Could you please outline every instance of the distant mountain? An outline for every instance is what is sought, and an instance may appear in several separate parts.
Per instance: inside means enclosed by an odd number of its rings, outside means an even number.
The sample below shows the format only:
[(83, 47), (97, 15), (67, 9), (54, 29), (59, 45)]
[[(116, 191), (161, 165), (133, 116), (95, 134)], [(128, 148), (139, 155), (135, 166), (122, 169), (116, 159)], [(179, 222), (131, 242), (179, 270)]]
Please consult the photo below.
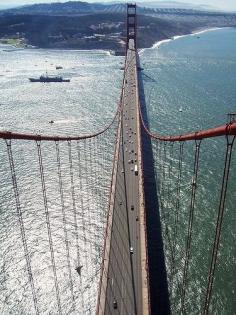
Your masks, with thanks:
[[(79, 15), (99, 13), (126, 13), (126, 3), (112, 3), (107, 4), (103, 3), (90, 3), (79, 1), (70, 1), (63, 3), (37, 4), (24, 6), (3, 11), (5, 13), (20, 14), (33, 14), (48, 15), (46, 14), (55, 15)], [(138, 4), (138, 13), (141, 14), (169, 13), (177, 14), (179, 10), (181, 13), (186, 12), (186, 14), (197, 13), (197, 12), (201, 13), (202, 7), (194, 6), (188, 4), (171, 1), (165, 2), (143, 2), (139, 1)]]
[(114, 12), (118, 13), (125, 10), (125, 4), (117, 4), (113, 5), (107, 4), (109, 5), (98, 3), (90, 3), (79, 1), (69, 1), (64, 3), (57, 2), (53, 3), (48, 3), (28, 5), (23, 6), (16, 8), (11, 9), (6, 11), (6, 13), (23, 14), (41, 14), (46, 15), (44, 14), (57, 15), (67, 15), (90, 14), (97, 13)]
[(137, 4), (143, 7), (154, 8), (166, 8), (179, 9), (194, 10), (215, 11), (220, 10), (215, 7), (208, 5), (203, 5), (205, 4), (200, 5), (196, 5), (189, 3), (174, 1), (151, 1), (137, 1)]
[[(4, 10), (0, 12), (0, 42), (5, 43), (15, 41), (25, 45), (31, 45), (43, 48), (97, 49), (109, 49), (117, 52), (124, 51), (126, 35), (125, 20), (126, 22), (126, 4), (122, 3), (109, 4), (95, 3), (89, 3), (78, 1), (71, 1), (64, 3), (38, 4), (19, 7), (14, 9)], [(143, 48), (152, 46), (156, 41), (172, 37), (178, 35), (187, 34), (200, 29), (213, 27), (236, 26), (236, 15), (224, 13), (210, 12), (200, 10), (177, 8), (146, 8), (138, 6), (138, 47)]]

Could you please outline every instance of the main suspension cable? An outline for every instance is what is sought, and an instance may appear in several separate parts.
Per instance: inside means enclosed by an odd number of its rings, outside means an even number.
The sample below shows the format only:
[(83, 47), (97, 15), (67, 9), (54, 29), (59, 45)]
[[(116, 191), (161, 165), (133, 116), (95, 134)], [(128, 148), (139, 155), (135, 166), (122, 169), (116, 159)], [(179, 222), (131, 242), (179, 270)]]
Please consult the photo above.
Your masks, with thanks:
[(153, 139), (160, 140), (160, 141), (177, 142), (192, 141), (223, 136), (236, 135), (236, 122), (233, 121), (227, 124), (212, 128), (205, 130), (195, 131), (195, 132), (178, 135), (170, 136), (162, 136), (158, 134), (156, 134), (150, 131), (147, 127), (144, 121), (141, 108), (140, 102), (140, 100), (138, 104), (139, 106), (139, 115), (141, 123), (142, 126), (145, 132)]

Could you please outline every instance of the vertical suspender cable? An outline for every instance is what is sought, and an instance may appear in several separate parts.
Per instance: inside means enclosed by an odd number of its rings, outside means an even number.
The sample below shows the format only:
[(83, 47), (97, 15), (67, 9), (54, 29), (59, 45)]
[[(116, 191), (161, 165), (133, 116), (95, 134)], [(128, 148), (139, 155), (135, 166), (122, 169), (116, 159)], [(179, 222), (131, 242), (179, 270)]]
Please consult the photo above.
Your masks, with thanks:
[(228, 184), (229, 174), (231, 162), (233, 145), (234, 144), (235, 136), (230, 140), (230, 136), (227, 136), (227, 145), (225, 159), (224, 170), (222, 182), (220, 201), (217, 219), (215, 231), (215, 235), (212, 252), (211, 262), (208, 275), (208, 281), (207, 288), (204, 305), (203, 314), (208, 315), (209, 313), (209, 309), (212, 293), (214, 279), (216, 266), (220, 240), (223, 220), (227, 190)]
[(189, 214), (188, 227), (187, 238), (185, 256), (184, 264), (183, 277), (181, 293), (181, 314), (185, 314), (185, 302), (186, 288), (187, 276), (188, 272), (190, 255), (192, 238), (193, 226), (194, 215), (195, 205), (196, 194), (197, 184), (199, 165), (200, 149), (201, 141), (195, 141), (195, 151), (194, 168), (194, 172), (192, 182), (191, 198)]
[(71, 190), (71, 194), (73, 211), (74, 225), (75, 230), (76, 246), (77, 261), (78, 267), (80, 264), (80, 258), (79, 243), (78, 228), (77, 217), (77, 213), (75, 197), (75, 191), (74, 180), (73, 167), (72, 152), (71, 145), (71, 141), (68, 141), (68, 150), (69, 162), (70, 172)]
[(40, 174), (42, 189), (44, 204), (44, 208), (46, 220), (47, 229), (51, 259), (55, 286), (56, 294), (58, 309), (59, 314), (62, 314), (61, 304), (60, 297), (60, 293), (58, 283), (56, 268), (55, 261), (54, 250), (52, 237), (50, 219), (49, 211), (48, 206), (48, 202), (46, 188), (44, 171), (42, 155), (41, 142), (37, 140), (36, 144), (37, 144), (38, 157), (40, 172)]
[[(94, 161), (93, 153), (94, 145), (94, 138), (88, 140), (89, 142), (89, 186), (91, 195), (90, 202), (91, 220), (91, 230), (93, 233), (93, 238), (92, 242), (93, 248), (93, 254), (95, 259), (96, 254), (95, 249), (96, 245), (95, 244), (97, 240), (96, 240), (95, 224), (96, 203), (96, 198), (94, 190), (95, 186), (95, 181), (94, 183), (95, 178)], [(94, 267), (93, 270), (94, 272)]]
[[(105, 192), (102, 196), (102, 202), (103, 204), (107, 202), (106, 193), (106, 188), (107, 190), (106, 184), (106, 180), (107, 176), (106, 171), (106, 167), (105, 150), (104, 151), (105, 144), (105, 140), (106, 138), (103, 139), (101, 150), (102, 148), (102, 179), (103, 189)], [(103, 205), (103, 236), (105, 235), (104, 232), (105, 233), (106, 215), (107, 208)]]
[(156, 183), (157, 181), (157, 173), (158, 175), (157, 166), (157, 158), (158, 146), (159, 142), (154, 140), (153, 138), (152, 140), (152, 144), (154, 155), (153, 153), (154, 157), (154, 168)]
[(58, 171), (59, 187), (61, 203), (62, 217), (63, 223), (63, 227), (65, 242), (66, 251), (67, 261), (67, 265), (69, 278), (69, 282), (70, 286), (71, 294), (73, 305), (74, 308), (75, 304), (73, 285), (71, 269), (70, 257), (69, 240), (68, 242), (67, 224), (65, 212), (64, 196), (63, 189), (62, 177), (61, 166), (60, 154), (59, 143), (60, 142), (56, 141), (55, 140), (56, 148), (57, 165)]
[[(85, 266), (86, 272), (85, 270), (86, 279), (88, 278), (89, 272), (88, 252), (87, 247), (89, 238), (86, 229), (87, 223), (85, 215), (86, 207), (85, 203), (84, 196), (86, 193), (86, 187), (83, 186), (83, 179), (84, 175), (86, 176), (85, 172), (82, 172), (82, 166), (84, 162), (82, 158), (81, 150), (82, 151), (84, 151), (84, 156), (86, 160), (86, 158), (84, 149), (85, 147), (84, 143), (86, 140), (81, 141), (83, 145), (83, 149), (81, 148), (80, 141), (77, 141), (77, 149), (78, 167), (79, 187), (80, 194), (80, 198), (82, 226), (84, 249), (84, 254)], [(91, 305), (91, 298), (90, 291), (87, 290), (87, 286), (83, 286), (83, 291), (84, 297), (87, 297), (86, 304), (87, 306), (87, 304)]]
[[(171, 281), (173, 282), (174, 272), (175, 274), (175, 260), (176, 248), (178, 232), (179, 211), (180, 205), (180, 197), (181, 185), (182, 175), (183, 155), (183, 150), (184, 142), (182, 142), (180, 143), (179, 154), (178, 173), (177, 185), (176, 200), (176, 207), (174, 224), (173, 243), (173, 256), (174, 260), (172, 261), (171, 268)], [(173, 285), (173, 283), (172, 283), (171, 288)]]
[(11, 140), (6, 140), (7, 150), (9, 161), (10, 167), (13, 186), (15, 199), (18, 218), (20, 226), (21, 235), (24, 251), (25, 258), (27, 267), (28, 275), (32, 293), (35, 311), (37, 315), (39, 314), (39, 311), (37, 298), (36, 294), (34, 280), (31, 265), (31, 261), (27, 243), (25, 229), (22, 212), (19, 195), (19, 193), (17, 181), (15, 168), (12, 150)]
[(171, 208), (170, 210), (170, 205), (168, 205), (168, 203), (170, 203), (171, 196), (170, 189), (171, 175), (172, 171), (173, 157), (173, 143), (170, 143), (171, 147), (169, 155), (170, 160), (168, 170), (168, 178), (167, 193), (167, 209), (168, 213), (166, 213), (165, 218), (166, 222), (165, 225), (166, 225), (165, 230), (167, 238), (169, 244), (169, 248), (171, 255), (171, 261), (173, 261), (174, 260), (172, 244), (170, 235), (169, 230), (169, 220), (170, 214)]
[(94, 182), (95, 188), (96, 208), (96, 215), (97, 219), (96, 226), (96, 233), (97, 245), (96, 243), (97, 252), (96, 254), (98, 258), (98, 262), (100, 262), (101, 254), (100, 245), (101, 247), (101, 234), (99, 233), (102, 220), (101, 215), (100, 192), (101, 190), (99, 180), (99, 171), (100, 159), (98, 145), (99, 138), (95, 137), (94, 139), (94, 143), (93, 160), (97, 162), (94, 165), (95, 180)]
[[(80, 268), (81, 266), (80, 250), (79, 241), (78, 227), (77, 214), (77, 210), (75, 196), (75, 187), (74, 180), (73, 163), (72, 154), (71, 141), (68, 141), (68, 151), (69, 161), (70, 173), (71, 189), (71, 193), (73, 212), (74, 224), (75, 232), (76, 244), (77, 264), (76, 268)], [(84, 311), (84, 300), (82, 286), (82, 278), (80, 274), (80, 292), (81, 296), (82, 308)]]
[(169, 160), (168, 173), (168, 177), (167, 194), (167, 208), (169, 212), (168, 214), (168, 218), (169, 218), (171, 209), (171, 178), (173, 166), (173, 155), (174, 143), (172, 142), (170, 143)]
[(163, 149), (163, 153), (162, 170), (162, 210), (164, 214), (164, 215), (166, 219), (166, 195), (165, 197), (166, 191), (166, 146), (167, 144), (165, 140), (164, 142)]
[(94, 269), (95, 251), (94, 253), (95, 247), (95, 243), (96, 241), (94, 229), (94, 213), (95, 215), (94, 208), (94, 204), (93, 199), (94, 195), (93, 186), (93, 175), (94, 177), (93, 166), (92, 147), (92, 139), (88, 139), (89, 154), (88, 155), (89, 171), (87, 168), (88, 176), (88, 195), (90, 194), (89, 202), (90, 226), (90, 231), (91, 239), (90, 237), (91, 251), (91, 266), (92, 270), (91, 277), (91, 281), (92, 283), (95, 267)]
[(100, 209), (99, 208), (99, 190), (98, 185), (99, 187), (98, 180), (98, 168), (97, 164), (99, 163), (99, 159), (97, 149), (97, 137), (93, 137), (95, 138), (90, 139), (90, 159), (91, 181), (92, 196), (93, 212), (93, 217), (94, 235), (93, 233), (94, 241), (94, 264), (93, 273), (92, 277), (91, 282), (94, 282), (94, 280), (97, 276), (100, 270), (98, 265), (100, 261), (100, 250), (99, 248), (100, 244), (100, 240), (99, 227), (101, 220), (99, 213)]
[(93, 297), (93, 293), (91, 296), (91, 279), (93, 271), (92, 265), (93, 261), (93, 257), (92, 256), (93, 252), (92, 248), (91, 231), (92, 225), (91, 227), (90, 199), (89, 195), (90, 191), (89, 181), (88, 176), (89, 178), (88, 171), (89, 173), (88, 166), (88, 152), (87, 140), (85, 139), (83, 143), (84, 163), (85, 184), (86, 207), (87, 211), (86, 216), (86, 225), (88, 233), (87, 232), (89, 244), (90, 253), (89, 251), (89, 260), (87, 272), (87, 280), (88, 284), (87, 284), (86, 288), (88, 288), (87, 293), (88, 291), (89, 302), (90, 312), (91, 310), (92, 303), (91, 298)]
[(162, 200), (162, 180), (161, 176), (163, 173), (162, 169), (163, 165), (162, 156), (162, 146), (163, 142), (160, 142), (159, 145), (158, 157), (159, 161), (159, 177), (158, 186), (159, 196), (161, 200), (160, 201)]
[[(169, 247), (171, 255), (172, 258), (173, 256), (173, 255), (170, 237), (168, 229), (168, 225), (166, 216), (166, 212), (164, 208), (164, 204), (165, 200), (164, 199), (164, 195), (161, 191), (165, 188), (160, 188), (160, 185), (158, 189), (159, 193), (159, 202), (161, 206), (161, 218), (164, 225), (165, 233)], [(159, 171), (156, 172), (163, 176), (163, 178), (165, 177), (165, 172), (163, 163), (167, 162), (166, 161), (166, 143), (164, 143), (163, 152), (164, 155), (162, 163), (161, 163), (162, 157), (161, 150), (161, 146), (162, 142), (157, 142), (158, 146), (157, 147), (157, 151), (159, 147), (158, 157), (159, 155), (159, 165), (161, 164), (160, 168)], [(164, 180), (165, 179), (161, 179), (161, 182), (164, 181)], [(163, 184), (162, 187), (164, 187)], [(158, 174), (157, 175), (158, 177)]]
[(84, 205), (84, 199), (83, 197), (84, 195), (82, 181), (82, 170), (81, 172), (82, 167), (82, 163), (81, 158), (79, 141), (77, 141), (77, 149), (78, 167), (79, 167), (78, 172), (79, 181), (80, 199), (81, 208), (82, 224), (83, 236), (85, 252), (84, 254), (85, 258), (85, 260), (86, 274), (88, 271), (88, 263), (87, 246), (87, 238), (85, 226), (86, 224), (85, 220)]
[[(101, 146), (101, 136), (98, 136), (97, 147), (98, 165), (97, 184), (98, 194), (99, 194), (98, 198), (99, 200), (98, 207), (100, 222), (100, 228), (99, 228), (101, 240), (102, 240), (103, 230), (103, 211), (102, 192), (102, 168), (103, 170), (101, 151), (102, 153)], [(99, 251), (99, 257), (101, 260), (102, 252), (102, 247)]]
[(165, 182), (166, 176), (166, 170), (165, 172), (166, 166), (166, 148), (167, 144), (165, 140), (164, 142), (164, 150), (163, 165), (163, 179)]
[(93, 218), (94, 234), (94, 262), (95, 266), (94, 271), (94, 278), (96, 274), (97, 255), (98, 251), (99, 238), (98, 231), (99, 224), (98, 209), (98, 192), (96, 183), (97, 179), (97, 177), (96, 162), (98, 158), (96, 150), (96, 137), (90, 139), (90, 161), (91, 181), (92, 200), (93, 208)]

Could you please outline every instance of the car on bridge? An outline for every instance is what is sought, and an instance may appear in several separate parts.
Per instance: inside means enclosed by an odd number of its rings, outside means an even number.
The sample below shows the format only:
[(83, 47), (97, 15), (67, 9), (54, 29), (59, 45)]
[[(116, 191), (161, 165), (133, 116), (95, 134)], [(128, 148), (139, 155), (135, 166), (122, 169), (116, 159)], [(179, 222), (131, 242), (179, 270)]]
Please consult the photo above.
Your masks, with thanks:
[(117, 309), (118, 305), (117, 307), (117, 301), (115, 299), (113, 302), (113, 308), (116, 309)]

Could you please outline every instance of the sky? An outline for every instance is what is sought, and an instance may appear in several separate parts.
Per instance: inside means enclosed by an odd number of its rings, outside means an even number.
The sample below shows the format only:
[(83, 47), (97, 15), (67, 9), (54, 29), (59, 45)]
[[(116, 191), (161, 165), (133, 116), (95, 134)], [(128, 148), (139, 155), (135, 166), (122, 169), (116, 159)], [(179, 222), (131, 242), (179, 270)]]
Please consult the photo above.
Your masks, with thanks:
[[(207, 5), (223, 10), (232, 11), (236, 11), (236, 0), (181, 0), (175, 2), (182, 2), (200, 5), (202, 4)], [(61, 2), (65, 2), (69, 0), (0, 0), (0, 7), (10, 6), (14, 6), (26, 4), (41, 3)], [(82, 0), (80, 1), (91, 2), (101, 2), (108, 3), (112, 1), (114, 2), (116, 0)], [(143, 2), (159, 2), (158, 0), (146, 0)], [(122, 0), (118, 2), (122, 2), (126, 3), (128, 1), (126, 0), (122, 1)], [(142, 2), (141, 0), (140, 0), (136, 2)], [(162, 0), (161, 2), (165, 2), (165, 0), (164, 1)]]

